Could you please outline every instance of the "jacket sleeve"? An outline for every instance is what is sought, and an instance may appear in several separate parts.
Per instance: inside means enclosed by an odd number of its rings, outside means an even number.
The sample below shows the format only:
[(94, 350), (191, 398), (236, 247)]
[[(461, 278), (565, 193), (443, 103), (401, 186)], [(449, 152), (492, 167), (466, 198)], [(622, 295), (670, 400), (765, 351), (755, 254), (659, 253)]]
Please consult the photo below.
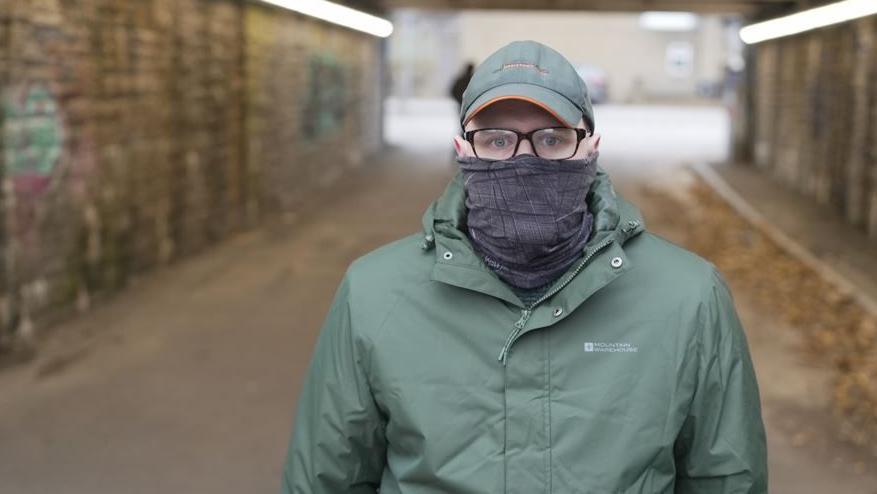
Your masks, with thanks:
[(386, 446), (383, 421), (372, 395), (366, 373), (366, 362), (364, 348), (354, 330), (349, 301), (349, 281), (346, 275), (339, 287), (322, 327), (302, 385), (282, 479), (282, 494), (298, 494), (377, 493), (385, 462)]
[(719, 272), (713, 267), (711, 287), (704, 300), (700, 316), (700, 336), (697, 347), (696, 382), (689, 412), (675, 443), (677, 474), (675, 493), (680, 494), (711, 494), (744, 493), (762, 494), (767, 492), (767, 454), (766, 437), (761, 415), (759, 390), (744, 331), (738, 317), (729, 288)]

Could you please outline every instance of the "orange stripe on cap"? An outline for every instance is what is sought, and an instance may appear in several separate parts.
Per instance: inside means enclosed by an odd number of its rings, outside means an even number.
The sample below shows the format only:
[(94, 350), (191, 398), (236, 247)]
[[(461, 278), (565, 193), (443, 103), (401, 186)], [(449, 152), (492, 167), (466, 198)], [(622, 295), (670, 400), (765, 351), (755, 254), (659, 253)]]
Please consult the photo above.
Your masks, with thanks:
[(500, 96), (493, 99), (489, 100), (481, 105), (469, 114), (469, 115), (463, 122), (463, 127), (478, 113), (491, 104), (502, 100), (513, 99), (526, 101), (536, 105), (545, 110), (559, 121), (570, 127), (574, 127), (575, 124), (571, 125), (564, 119), (561, 117), (553, 110), (541, 102), (526, 96), (514, 95), (508, 95), (506, 96)]

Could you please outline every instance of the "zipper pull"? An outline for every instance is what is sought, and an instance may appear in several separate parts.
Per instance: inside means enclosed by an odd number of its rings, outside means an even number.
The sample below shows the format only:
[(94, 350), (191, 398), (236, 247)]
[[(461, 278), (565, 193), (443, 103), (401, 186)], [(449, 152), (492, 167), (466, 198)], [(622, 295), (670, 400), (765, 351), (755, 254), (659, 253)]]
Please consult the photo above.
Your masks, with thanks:
[(515, 329), (510, 333), (497, 359), (505, 366), (509, 349), (515, 338), (522, 330), (530, 316), (532, 311), (528, 309), (524, 309), (521, 316), (518, 321), (514, 323)]
[(515, 323), (515, 327), (519, 330), (523, 328), (529, 318), (531, 314), (531, 310), (527, 309), (523, 309), (522, 312), (521, 318)]

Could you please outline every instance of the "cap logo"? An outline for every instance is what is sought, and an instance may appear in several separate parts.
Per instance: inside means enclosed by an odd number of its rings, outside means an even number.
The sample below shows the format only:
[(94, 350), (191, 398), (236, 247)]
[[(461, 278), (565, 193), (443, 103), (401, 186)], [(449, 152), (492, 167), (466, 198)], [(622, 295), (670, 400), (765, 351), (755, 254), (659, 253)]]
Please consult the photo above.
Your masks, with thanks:
[(496, 72), (509, 69), (524, 68), (529, 68), (535, 70), (541, 74), (544, 75), (549, 73), (549, 71), (538, 66), (532, 63), (524, 62), (513, 62), (504, 64), (498, 69), (493, 72)]

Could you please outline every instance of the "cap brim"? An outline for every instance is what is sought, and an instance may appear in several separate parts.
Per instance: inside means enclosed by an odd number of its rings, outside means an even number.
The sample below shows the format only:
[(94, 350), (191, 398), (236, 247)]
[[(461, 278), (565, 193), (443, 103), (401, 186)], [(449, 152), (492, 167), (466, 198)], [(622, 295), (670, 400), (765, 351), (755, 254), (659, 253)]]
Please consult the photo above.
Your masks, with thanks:
[(552, 90), (533, 84), (510, 83), (502, 85), (488, 90), (473, 101), (461, 122), (464, 127), (474, 116), (489, 105), (501, 100), (514, 99), (526, 101), (541, 107), (568, 127), (575, 127), (583, 116), (582, 110), (564, 96)]

